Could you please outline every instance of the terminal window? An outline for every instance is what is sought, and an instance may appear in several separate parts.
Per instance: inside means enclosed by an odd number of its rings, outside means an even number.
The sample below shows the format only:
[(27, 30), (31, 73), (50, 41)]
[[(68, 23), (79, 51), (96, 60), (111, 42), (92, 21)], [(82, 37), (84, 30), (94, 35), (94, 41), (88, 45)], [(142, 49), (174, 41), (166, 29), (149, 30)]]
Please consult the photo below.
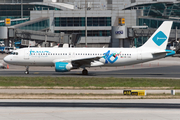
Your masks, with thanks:
[[(85, 17), (67, 17), (69, 18), (65, 17), (56, 17), (55, 19), (54, 17), (55, 22), (55, 26), (57, 27), (64, 26), (85, 26)], [(111, 17), (88, 17), (87, 20), (87, 26), (111, 26)]]

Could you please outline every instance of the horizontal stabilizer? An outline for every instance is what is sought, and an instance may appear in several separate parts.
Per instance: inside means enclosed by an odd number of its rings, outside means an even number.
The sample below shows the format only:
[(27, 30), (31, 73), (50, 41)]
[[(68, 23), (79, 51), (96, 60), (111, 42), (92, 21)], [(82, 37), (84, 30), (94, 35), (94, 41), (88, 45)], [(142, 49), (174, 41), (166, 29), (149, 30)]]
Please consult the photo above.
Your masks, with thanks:
[(163, 51), (152, 53), (154, 55), (166, 53), (166, 56), (165, 57), (171, 56), (176, 54), (176, 52), (172, 50), (166, 50), (164, 51)]

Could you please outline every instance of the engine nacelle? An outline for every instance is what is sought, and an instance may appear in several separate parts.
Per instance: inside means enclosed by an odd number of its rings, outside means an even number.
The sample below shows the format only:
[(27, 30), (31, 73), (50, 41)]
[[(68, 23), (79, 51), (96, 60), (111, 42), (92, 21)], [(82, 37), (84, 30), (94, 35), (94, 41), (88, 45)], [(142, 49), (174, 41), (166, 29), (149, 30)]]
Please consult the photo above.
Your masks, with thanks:
[(55, 71), (58, 72), (66, 72), (70, 71), (73, 67), (71, 63), (61, 62), (56, 62), (55, 65)]

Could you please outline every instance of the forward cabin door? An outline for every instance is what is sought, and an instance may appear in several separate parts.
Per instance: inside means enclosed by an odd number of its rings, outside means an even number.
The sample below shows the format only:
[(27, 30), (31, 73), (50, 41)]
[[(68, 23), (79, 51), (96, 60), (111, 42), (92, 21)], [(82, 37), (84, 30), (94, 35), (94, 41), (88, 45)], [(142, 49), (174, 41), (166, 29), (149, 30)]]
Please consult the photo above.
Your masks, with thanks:
[(25, 60), (29, 60), (29, 56), (30, 54), (29, 49), (28, 49), (24, 51), (24, 58)]

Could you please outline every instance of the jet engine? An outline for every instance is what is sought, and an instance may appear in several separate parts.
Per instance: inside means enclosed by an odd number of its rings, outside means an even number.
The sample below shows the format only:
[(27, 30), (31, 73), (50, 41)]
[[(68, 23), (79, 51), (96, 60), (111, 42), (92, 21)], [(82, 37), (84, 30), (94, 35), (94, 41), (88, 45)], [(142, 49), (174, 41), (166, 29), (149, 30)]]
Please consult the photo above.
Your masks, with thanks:
[(71, 63), (61, 62), (56, 62), (55, 65), (55, 71), (58, 72), (66, 72), (70, 71), (73, 67)]

